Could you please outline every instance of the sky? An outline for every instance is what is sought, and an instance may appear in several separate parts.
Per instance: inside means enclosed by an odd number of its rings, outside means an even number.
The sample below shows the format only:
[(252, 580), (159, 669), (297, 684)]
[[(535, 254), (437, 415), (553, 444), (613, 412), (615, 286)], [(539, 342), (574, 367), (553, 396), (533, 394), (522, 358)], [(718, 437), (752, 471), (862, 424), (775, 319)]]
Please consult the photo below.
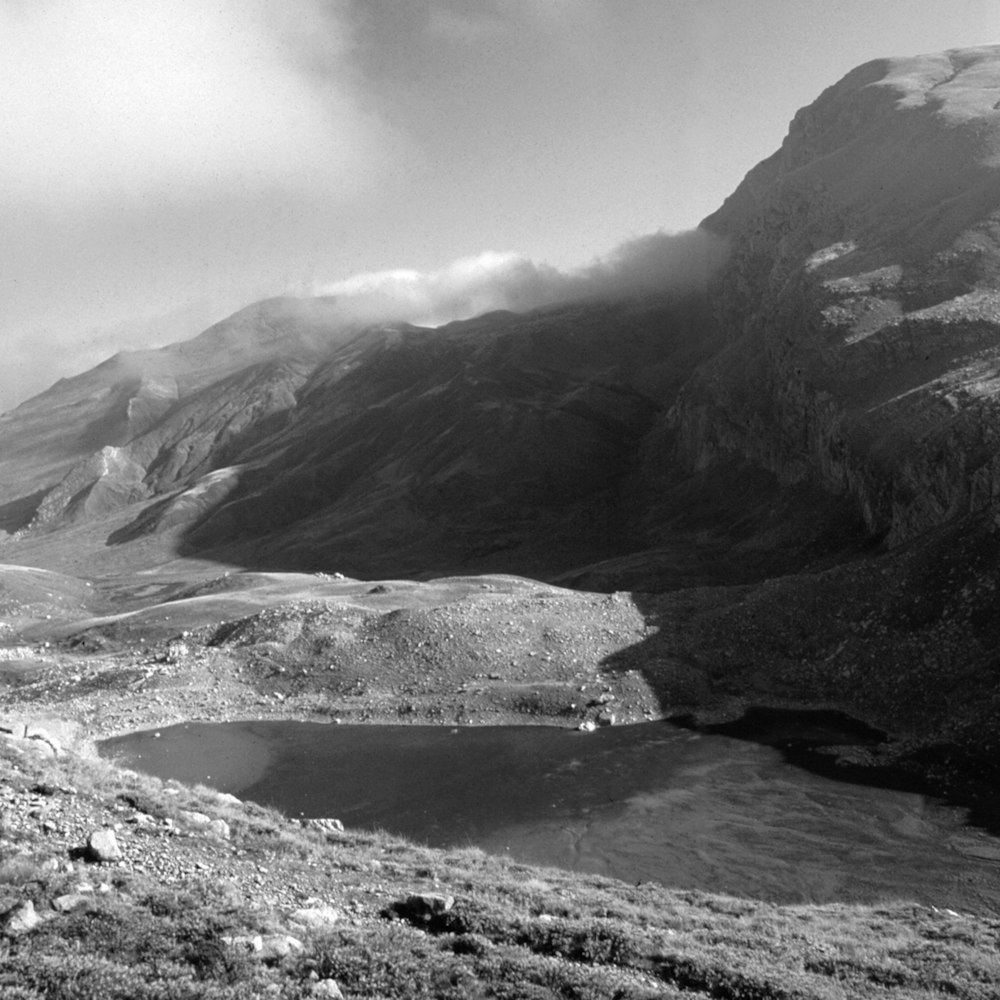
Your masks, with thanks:
[(0, 411), (118, 351), (185, 339), (245, 304), (278, 293), (390, 297), (403, 318), (436, 323), (504, 304), (504, 288), (527, 269), (571, 286), (641, 252), (669, 262), (679, 259), (664, 234), (683, 233), (678, 248), (712, 256), (688, 231), (720, 204), (753, 165), (778, 148), (794, 113), (855, 66), (868, 60), (1000, 41), (1000, 5), (991, 0), (528, 0), (0, 0)]

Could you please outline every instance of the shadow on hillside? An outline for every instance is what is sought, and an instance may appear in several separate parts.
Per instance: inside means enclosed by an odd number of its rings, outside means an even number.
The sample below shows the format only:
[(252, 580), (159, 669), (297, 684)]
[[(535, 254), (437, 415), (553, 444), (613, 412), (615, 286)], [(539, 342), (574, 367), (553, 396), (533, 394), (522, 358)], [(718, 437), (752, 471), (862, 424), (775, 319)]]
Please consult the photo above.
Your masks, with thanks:
[(9, 502), (0, 506), (0, 532), (6, 532), (12, 534), (27, 527), (34, 517), (42, 500), (49, 491), (48, 486), (31, 494)]
[[(176, 529), (180, 556), (215, 559), (252, 569), (322, 570), (364, 577), (507, 571), (543, 577), (642, 546), (633, 493), (647, 440), (688, 375), (715, 348), (704, 298), (699, 295), (687, 300), (565, 306), (528, 314), (491, 317), (371, 342), (346, 367), (338, 356), (320, 364), (296, 398), (289, 423), (260, 425), (211, 453), (211, 467), (242, 466), (237, 483), (224, 496), (200, 496), (185, 511), (183, 525), (169, 502), (153, 505), (109, 538), (112, 545), (138, 540), (169, 524)], [(185, 456), (170, 451), (156, 460), (175, 463)]]
[[(674, 724), (698, 733), (723, 736), (773, 747), (789, 763), (831, 780), (931, 796), (968, 811), (968, 822), (1000, 837), (1000, 774), (993, 753), (946, 742), (913, 743), (912, 734), (900, 739), (843, 711), (782, 705), (858, 705), (858, 712), (878, 713), (879, 709), (832, 677), (821, 682), (814, 650), (836, 644), (844, 634), (844, 619), (858, 612), (843, 601), (846, 590), (859, 585), (858, 574), (834, 572), (815, 577), (802, 576), (739, 587), (705, 588), (662, 595), (634, 593), (629, 596), (649, 626), (647, 638), (606, 658), (600, 666), (609, 674), (640, 673), (658, 700), (662, 712)], [(795, 671), (793, 649), (813, 649), (811, 663)], [(861, 585), (860, 603), (871, 611), (871, 595)]]

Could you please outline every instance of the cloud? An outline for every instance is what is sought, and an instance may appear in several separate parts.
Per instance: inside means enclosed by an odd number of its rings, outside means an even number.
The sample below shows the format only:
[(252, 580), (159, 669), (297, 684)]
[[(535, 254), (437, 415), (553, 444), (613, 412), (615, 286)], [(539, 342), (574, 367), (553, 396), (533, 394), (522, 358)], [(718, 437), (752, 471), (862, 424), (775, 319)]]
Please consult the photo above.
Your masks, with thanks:
[[(514, 66), (534, 99), (549, 78), (530, 75), (534, 60), (557, 75), (563, 64), (550, 58), (559, 47), (595, 34), (576, 29), (604, 4), (589, 0), (297, 0), (0, 0), (0, 335), (6, 355), (0, 374), (0, 410), (118, 350), (184, 339), (255, 299), (274, 296), (326, 264), (340, 274), (382, 263), (388, 245), (433, 261), (486, 225), (482, 206), (503, 205), (495, 217), (515, 216), (521, 190), (544, 204), (551, 190), (526, 184), (512, 193), (495, 173), (491, 143), (502, 139), (503, 157), (527, 159), (511, 139), (530, 135), (504, 128), (502, 114), (483, 132), (477, 100), (498, 111), (495, 79), (509, 80)], [(626, 245), (589, 267), (562, 271), (519, 254), (485, 253), (434, 271), (372, 272), (315, 289), (340, 296), (348, 316), (364, 322), (399, 320), (436, 324), (498, 308), (520, 310), (577, 297), (666, 288), (707, 252), (703, 238), (657, 235)], [(524, 228), (500, 226), (500, 240), (521, 239)], [(467, 41), (464, 62), (455, 40)]]
[(498, 309), (521, 311), (557, 303), (591, 299), (620, 300), (652, 295), (674, 296), (702, 289), (726, 258), (727, 248), (724, 240), (701, 228), (678, 233), (656, 232), (625, 242), (591, 264), (575, 269), (559, 269), (515, 253), (488, 252), (459, 260), (434, 271), (394, 270), (367, 273), (312, 287), (312, 294), (336, 297), (348, 320), (371, 323), (402, 321), (432, 326)]
[(319, 0), (211, 0), (0, 0), (0, 190), (3, 200), (61, 210), (116, 199), (124, 205), (149, 199), (189, 199), (195, 192), (224, 188), (229, 192), (313, 188), (320, 182), (349, 188), (362, 182), (374, 151), (373, 125), (351, 93), (344, 55), (351, 42), (344, 27)]
[(368, 107), (352, 55), (355, 40), (346, 0), (7, 0), (0, 0), (0, 334), (7, 357), (0, 374), (0, 410), (89, 362), (97, 353), (195, 334), (194, 313), (212, 322), (255, 297), (273, 294), (319, 254), (320, 239), (358, 202), (372, 195), (404, 144)]
[(473, 6), (462, 0), (424, 0), (427, 31), (448, 41), (474, 43), (503, 32), (541, 31), (548, 34), (563, 27), (568, 16), (579, 16), (590, 9), (591, 0), (480, 0)]

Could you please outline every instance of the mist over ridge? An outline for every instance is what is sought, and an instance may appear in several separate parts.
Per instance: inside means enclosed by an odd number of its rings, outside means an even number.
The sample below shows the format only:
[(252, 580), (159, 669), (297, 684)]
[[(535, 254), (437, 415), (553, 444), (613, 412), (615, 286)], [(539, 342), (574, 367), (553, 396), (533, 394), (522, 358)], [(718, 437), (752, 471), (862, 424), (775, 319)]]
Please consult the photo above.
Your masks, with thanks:
[(456, 260), (437, 270), (425, 271), (398, 269), (364, 273), (329, 283), (317, 283), (312, 290), (314, 295), (335, 297), (349, 320), (368, 323), (399, 322), (436, 326), (500, 309), (518, 312), (566, 302), (601, 299), (616, 301), (644, 296), (677, 296), (703, 290), (714, 273), (724, 264), (728, 252), (726, 240), (701, 228), (674, 233), (659, 231), (625, 241), (603, 256), (584, 266), (562, 269), (515, 252), (486, 252)]
[[(66, 348), (60, 357), (77, 359), (67, 378), (114, 358), (123, 372), (141, 372), (151, 352), (184, 353), (184, 344), (210, 341), (223, 330), (230, 355), (253, 357), (260, 332), (249, 320), (262, 308), (273, 322), (287, 321), (291, 348), (296, 340), (319, 352), (366, 326), (399, 323), (435, 327), (498, 310), (520, 312), (578, 301), (620, 301), (645, 297), (674, 298), (700, 292), (724, 264), (729, 250), (726, 238), (697, 228), (677, 233), (658, 231), (625, 241), (586, 265), (562, 269), (515, 252), (486, 252), (458, 259), (436, 270), (394, 269), (357, 274), (343, 279), (291, 285), (275, 295), (271, 290), (262, 294), (258, 303), (246, 302), (227, 315), (208, 319), (209, 303), (196, 303), (156, 318), (147, 318), (92, 332), (90, 342)], [(38, 354), (31, 342), (12, 345), (20, 369), (13, 383), (6, 386), (0, 374), (0, 412), (11, 409), (47, 388), (52, 359)], [(271, 353), (281, 353), (280, 332), (272, 331)], [(12, 395), (28, 386), (28, 395)], [(278, 299), (293, 299), (280, 307)], [(9, 404), (3, 397), (3, 389), (10, 395)]]

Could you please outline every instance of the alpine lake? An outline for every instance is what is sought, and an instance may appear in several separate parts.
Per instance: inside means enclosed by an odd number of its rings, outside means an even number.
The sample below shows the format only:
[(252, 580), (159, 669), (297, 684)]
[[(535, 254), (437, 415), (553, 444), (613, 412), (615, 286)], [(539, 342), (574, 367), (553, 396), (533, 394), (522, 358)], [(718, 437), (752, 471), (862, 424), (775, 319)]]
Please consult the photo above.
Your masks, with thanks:
[(280, 809), (290, 817), (336, 817), (349, 827), (380, 828), (432, 846), (474, 846), (524, 862), (673, 887), (790, 903), (909, 901), (956, 910), (1000, 915), (1000, 837), (970, 822), (966, 808), (930, 796), (879, 770), (837, 763), (837, 748), (873, 745), (882, 735), (838, 713), (753, 710), (739, 723), (702, 730), (672, 721), (609, 727), (589, 733), (542, 726), (478, 727), (351, 725), (293, 722), (189, 723), (104, 741), (100, 753), (128, 767), (160, 777), (201, 784)]

